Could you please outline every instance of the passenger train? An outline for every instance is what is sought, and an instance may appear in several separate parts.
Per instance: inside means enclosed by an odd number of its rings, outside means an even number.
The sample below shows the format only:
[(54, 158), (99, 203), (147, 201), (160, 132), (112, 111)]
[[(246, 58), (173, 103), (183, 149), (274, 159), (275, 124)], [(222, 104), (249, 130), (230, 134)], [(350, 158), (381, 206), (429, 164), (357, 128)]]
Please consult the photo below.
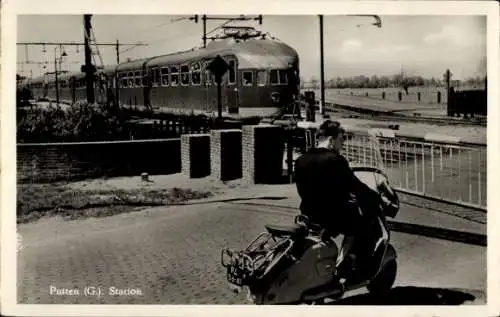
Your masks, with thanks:
[[(222, 86), (222, 111), (228, 114), (236, 114), (240, 116), (269, 116), (284, 106), (291, 103), (299, 90), (299, 57), (297, 51), (285, 43), (265, 37), (257, 37), (243, 40), (232, 38), (210, 42), (203, 48), (129, 61), (100, 69), (96, 75), (95, 88), (96, 101), (104, 101), (107, 97), (118, 98), (121, 106), (144, 106), (163, 111), (192, 111), (200, 113), (217, 112), (217, 90), (213, 75), (206, 67), (218, 54), (228, 63), (229, 69), (223, 77)], [(80, 72), (74, 73), (63, 73), (58, 76), (59, 95), (60, 101), (73, 102), (86, 98), (85, 74)], [(29, 84), (35, 99), (56, 100), (55, 74), (49, 74), (32, 80)]]

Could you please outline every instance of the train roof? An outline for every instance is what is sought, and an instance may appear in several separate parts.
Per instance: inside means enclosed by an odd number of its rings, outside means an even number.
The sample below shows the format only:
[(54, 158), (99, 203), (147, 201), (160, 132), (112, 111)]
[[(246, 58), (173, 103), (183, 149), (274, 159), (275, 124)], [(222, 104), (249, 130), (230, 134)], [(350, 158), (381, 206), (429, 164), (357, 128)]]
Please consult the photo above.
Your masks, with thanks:
[(154, 57), (146, 57), (148, 58), (143, 58), (127, 62), (121, 63), (116, 66), (116, 71), (124, 71), (133, 70), (142, 69), (144, 63)]
[(98, 68), (98, 72), (109, 74), (110, 73), (114, 73), (116, 71), (117, 67), (117, 65), (106, 65), (99, 69)]
[[(143, 58), (114, 65), (108, 65), (98, 71), (107, 74), (118, 71), (139, 70), (145, 65), (149, 67), (187, 63), (198, 60), (209, 60), (219, 55), (223, 56), (234, 55), (238, 60), (238, 67), (242, 69), (255, 68), (282, 68), (288, 64), (297, 65), (299, 57), (297, 51), (288, 45), (279, 41), (268, 39), (251, 39), (238, 42), (231, 38), (229, 39), (208, 43), (207, 47), (179, 52), (163, 55)], [(81, 72), (71, 72), (62, 75), (61, 79), (71, 77), (80, 78), (84, 78), (85, 74)], [(48, 74), (32, 80), (42, 82), (47, 79), (54, 80), (54, 74)]]
[(147, 61), (147, 66), (159, 66), (169, 64), (180, 64), (190, 62), (196, 60), (208, 60), (220, 55), (234, 55), (238, 58), (239, 68), (264, 68), (281, 67), (290, 63), (294, 64), (298, 63), (298, 53), (292, 48), (284, 43), (267, 39), (254, 39), (237, 42), (233, 39), (226, 40), (209, 43), (206, 48), (204, 48), (154, 57)]

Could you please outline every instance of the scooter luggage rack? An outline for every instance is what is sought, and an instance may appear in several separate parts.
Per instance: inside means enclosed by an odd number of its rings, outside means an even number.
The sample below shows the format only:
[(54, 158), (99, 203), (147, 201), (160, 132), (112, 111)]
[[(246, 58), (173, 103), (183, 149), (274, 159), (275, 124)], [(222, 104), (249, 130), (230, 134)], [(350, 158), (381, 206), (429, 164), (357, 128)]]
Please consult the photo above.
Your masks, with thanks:
[[(276, 263), (285, 254), (290, 250), (293, 244), (292, 240), (288, 238), (278, 239), (267, 232), (263, 232), (252, 242), (244, 249), (240, 251), (236, 251), (226, 248), (221, 251), (221, 263), (227, 270), (227, 277), (229, 282), (237, 285), (242, 286), (250, 279), (260, 279), (267, 271), (271, 262)], [(285, 251), (277, 257), (276, 250), (286, 244)], [(268, 245), (271, 239), (272, 243)]]

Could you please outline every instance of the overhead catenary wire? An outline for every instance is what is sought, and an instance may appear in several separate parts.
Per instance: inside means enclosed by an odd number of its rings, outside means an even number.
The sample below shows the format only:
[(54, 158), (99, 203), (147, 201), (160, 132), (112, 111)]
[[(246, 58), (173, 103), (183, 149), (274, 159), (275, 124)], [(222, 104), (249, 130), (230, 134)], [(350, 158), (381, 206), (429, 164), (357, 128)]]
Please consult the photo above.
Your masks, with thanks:
[[(89, 37), (90, 37), (89, 42), (93, 46), (91, 59), (94, 64), (98, 64), (97, 58), (99, 59), (99, 63), (104, 67), (104, 61), (102, 53), (99, 46), (102, 45), (106, 45), (110, 46), (116, 44), (108, 43), (110, 44), (97, 43), (95, 39), (96, 38), (94, 29), (91, 27)], [(118, 54), (123, 54), (131, 51), (139, 46), (156, 44), (163, 41), (165, 42), (174, 40), (180, 36), (182, 36), (183, 31), (180, 27), (179, 30), (168, 36), (145, 43), (135, 44), (119, 44), (123, 45), (131, 46), (121, 51), (118, 50)], [(189, 20), (188, 16), (183, 17), (153, 25), (142, 30), (142, 32), (157, 28), (163, 27), (182, 20)], [(80, 45), (84, 46), (83, 43), (69, 42), (59, 43), (41, 42), (39, 43), (27, 43), (30, 45), (47, 45), (66, 44), (70, 46), (74, 46), (78, 49)], [(228, 17), (227, 21), (224, 22), (207, 32), (208, 35), (212, 34), (224, 26), (225, 26), (239, 19)], [(26, 51), (25, 55), (28, 55), (28, 45), (25, 46)], [(183, 38), (193, 38), (198, 37), (195, 35)], [(191, 49), (199, 48), (198, 44)], [(28, 60), (28, 56), (26, 56), (26, 60)], [(163, 55), (162, 53), (157, 55)]]

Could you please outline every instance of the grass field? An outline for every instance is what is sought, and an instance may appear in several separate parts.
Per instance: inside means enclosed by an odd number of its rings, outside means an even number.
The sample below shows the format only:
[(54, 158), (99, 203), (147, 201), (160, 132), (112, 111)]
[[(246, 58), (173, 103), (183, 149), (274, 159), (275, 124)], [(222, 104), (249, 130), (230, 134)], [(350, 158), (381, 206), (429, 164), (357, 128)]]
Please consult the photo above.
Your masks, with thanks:
[(71, 184), (54, 183), (50, 184), (17, 184), (17, 223), (25, 223), (35, 221), (41, 218), (57, 216), (70, 220), (91, 217), (105, 217), (137, 210), (149, 206), (156, 206), (184, 202), (188, 200), (204, 198), (211, 196), (212, 192), (178, 188), (148, 189), (149, 188), (130, 189), (88, 190), (71, 188)]

